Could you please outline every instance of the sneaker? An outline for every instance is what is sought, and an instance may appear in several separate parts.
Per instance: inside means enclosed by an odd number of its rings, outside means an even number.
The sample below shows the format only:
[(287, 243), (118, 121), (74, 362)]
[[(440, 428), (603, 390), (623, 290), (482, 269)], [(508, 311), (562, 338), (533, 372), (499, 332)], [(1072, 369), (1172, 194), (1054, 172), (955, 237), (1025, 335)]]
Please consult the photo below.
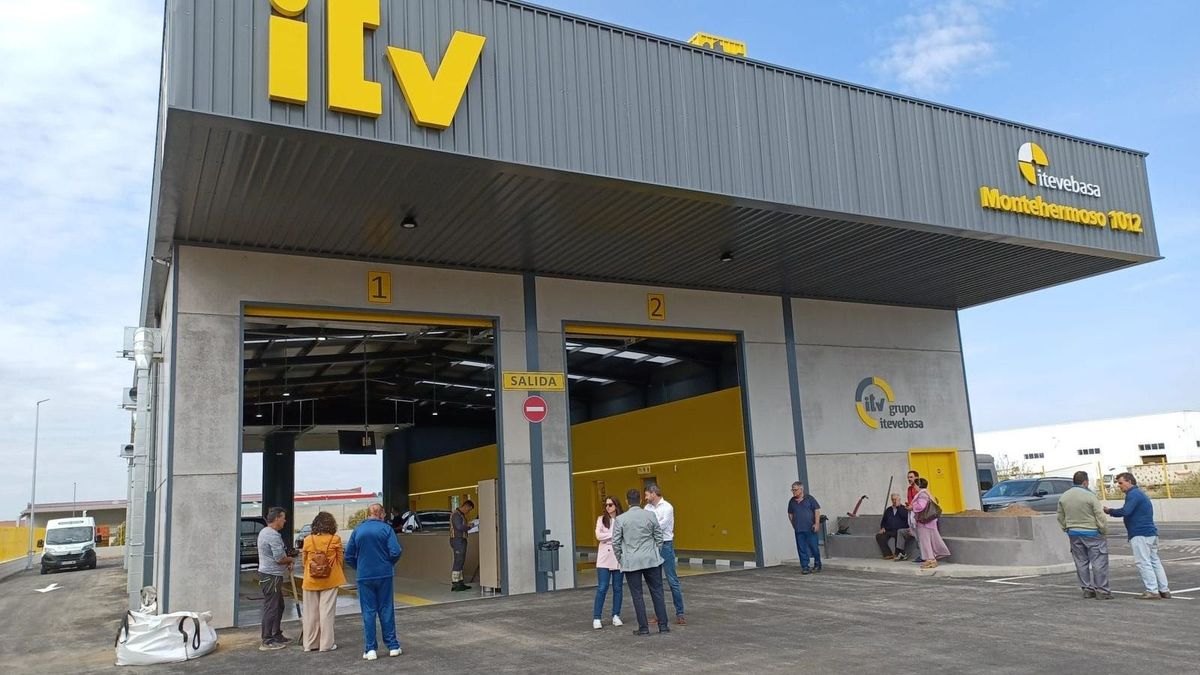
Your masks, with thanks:
[(292, 642), (291, 639), (283, 635), (280, 635), (275, 638), (275, 642), (279, 642), (284, 644), (288, 644)]
[(611, 622), (614, 627), (619, 627), (623, 625), (623, 623), (619, 615), (614, 615)]
[(898, 561), (902, 561), (907, 560), (907, 555), (904, 553), (897, 553), (895, 556), (895, 560)]
[(389, 651), (389, 657), (396, 657), (402, 655), (402, 649), (398, 647), (399, 648), (391, 649)]
[(649, 630), (636, 629), (632, 631), (634, 636), (646, 636), (650, 635)]
[(893, 560), (897, 557), (893, 554), (888, 553), (890, 554), (884, 554), (883, 557), (884, 560)]
[(1091, 589), (1083, 589), (1083, 596), (1085, 599), (1092, 598), (1096, 598), (1097, 594), (1095, 590)]
[(660, 626), (657, 633), (661, 634), (670, 633), (670, 630), (668, 626)]
[(1159, 600), (1161, 596), (1157, 593), (1153, 593), (1146, 591), (1136, 597), (1136, 599), (1149, 600)]
[(676, 625), (687, 625), (687, 618), (683, 615), (678, 615), (676, 618)]
[(1159, 596), (1163, 599), (1170, 599), (1171, 597), (1171, 592), (1169, 591), (1160, 591)]
[(812, 573), (810, 569), (806, 568), (803, 568), (801, 572), (802, 575), (808, 575)]
[(332, 644), (328, 651), (334, 651), (338, 649), (338, 645), (336, 644)]
[(1110, 600), (1115, 599), (1111, 592), (1099, 592), (1097, 595), (1100, 599), (1105, 600)]
[(369, 650), (363, 654), (363, 660), (373, 661), (377, 659), (377, 652), (374, 650)]
[(814, 566), (813, 571), (814, 573), (818, 573), (822, 571), (822, 565), (818, 564)]
[[(602, 627), (602, 623), (600, 619), (594, 619), (592, 623), (593, 630), (594, 629), (601, 629)], [(616, 625), (618, 624), (613, 624)]]
[(263, 641), (259, 647), (259, 651), (272, 651), (286, 648), (287, 645), (281, 642), (275, 641)]

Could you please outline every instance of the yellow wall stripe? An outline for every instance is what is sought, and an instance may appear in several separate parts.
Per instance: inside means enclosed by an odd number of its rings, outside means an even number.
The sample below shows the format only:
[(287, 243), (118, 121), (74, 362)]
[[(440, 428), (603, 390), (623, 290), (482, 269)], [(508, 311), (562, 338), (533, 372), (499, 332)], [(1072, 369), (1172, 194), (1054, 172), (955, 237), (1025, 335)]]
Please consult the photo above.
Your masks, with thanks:
[(572, 472), (572, 476), (576, 476), (607, 471), (622, 470), (636, 468), (640, 466), (651, 465), (674, 464), (702, 460), (740, 455), (745, 455), (744, 451), (731, 452), (673, 459), (648, 461), (641, 464), (633, 464)]

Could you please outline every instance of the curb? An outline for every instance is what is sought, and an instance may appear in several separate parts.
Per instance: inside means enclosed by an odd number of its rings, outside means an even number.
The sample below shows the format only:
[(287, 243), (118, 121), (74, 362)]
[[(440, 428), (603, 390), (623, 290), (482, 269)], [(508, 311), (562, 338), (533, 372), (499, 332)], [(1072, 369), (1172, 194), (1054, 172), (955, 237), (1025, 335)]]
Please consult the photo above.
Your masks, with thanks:
[[(987, 566), (944, 563), (933, 569), (922, 569), (917, 565), (907, 562), (879, 561), (842, 558), (844, 559), (822, 559), (823, 568), (851, 571), (885, 574), (900, 576), (958, 578), (975, 578), (988, 577), (997, 578), (1046, 575), (1066, 573), (1075, 571), (1074, 563), (1064, 563), (1036, 566)], [(798, 560), (788, 560), (781, 563), (785, 566), (799, 567)]]

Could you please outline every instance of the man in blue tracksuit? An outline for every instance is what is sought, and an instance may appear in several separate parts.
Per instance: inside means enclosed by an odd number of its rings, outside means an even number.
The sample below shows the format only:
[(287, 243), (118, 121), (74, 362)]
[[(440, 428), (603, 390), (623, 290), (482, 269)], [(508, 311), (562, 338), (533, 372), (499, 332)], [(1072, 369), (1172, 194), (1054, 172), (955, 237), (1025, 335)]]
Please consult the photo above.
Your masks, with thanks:
[(1158, 535), (1153, 516), (1153, 507), (1151, 501), (1137, 485), (1135, 477), (1129, 471), (1117, 474), (1116, 483), (1125, 494), (1125, 504), (1119, 509), (1104, 508), (1105, 513), (1113, 517), (1122, 517), (1135, 560), (1136, 566), (1142, 578), (1145, 590), (1138, 598), (1148, 600), (1167, 599), (1171, 597), (1166, 574), (1158, 554)]
[(368, 507), (368, 517), (355, 528), (345, 549), (345, 563), (357, 572), (356, 581), (364, 630), (364, 660), (373, 660), (377, 659), (376, 622), (377, 616), (383, 635), (383, 640), (389, 650), (389, 656), (398, 656), (403, 652), (396, 634), (393, 589), (394, 566), (401, 556), (401, 549), (394, 530), (385, 521), (385, 512), (381, 504), (375, 503)]

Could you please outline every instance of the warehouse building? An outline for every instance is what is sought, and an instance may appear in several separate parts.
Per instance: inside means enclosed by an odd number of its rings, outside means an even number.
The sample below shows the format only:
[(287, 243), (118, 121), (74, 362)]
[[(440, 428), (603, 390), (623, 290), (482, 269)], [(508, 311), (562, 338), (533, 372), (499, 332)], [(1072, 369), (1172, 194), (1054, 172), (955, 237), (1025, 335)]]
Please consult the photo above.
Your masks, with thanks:
[[(264, 502), (292, 507), (297, 453), (380, 454), (384, 505), (391, 510), (445, 511), (469, 497), (479, 505), (479, 585), (510, 595), (580, 584), (579, 569), (564, 561), (554, 578), (537, 570), (538, 543), (559, 540), (570, 559), (595, 547), (592, 530), (603, 497), (657, 482), (676, 507), (680, 554), (762, 566), (796, 557), (784, 506), (792, 480), (805, 479), (830, 515), (843, 513), (915, 467), (930, 479), (947, 512), (978, 507), (973, 438), (957, 314), (961, 309), (1158, 258), (1143, 153), (792, 70), (510, 0), (262, 0), (169, 0), (141, 325), (127, 343), (137, 376), (130, 589), (155, 583), (166, 610), (212, 610), (218, 627), (240, 622), (238, 527), (243, 467), (261, 462)], [(404, 544), (414, 556), (449, 557), (444, 534), (414, 533)]]

